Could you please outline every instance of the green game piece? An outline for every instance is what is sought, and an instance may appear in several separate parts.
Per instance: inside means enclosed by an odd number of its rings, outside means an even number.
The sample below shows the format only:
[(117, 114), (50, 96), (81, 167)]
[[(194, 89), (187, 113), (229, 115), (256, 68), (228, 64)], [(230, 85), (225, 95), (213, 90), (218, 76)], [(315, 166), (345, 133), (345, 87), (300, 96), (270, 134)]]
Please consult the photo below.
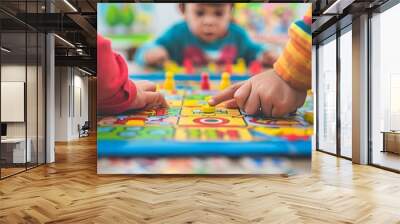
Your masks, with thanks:
[(119, 13), (120, 10), (119, 9), (116, 5), (112, 4), (107, 8), (105, 19), (107, 24), (112, 27), (116, 26), (119, 22), (120, 18)]
[(135, 19), (134, 9), (131, 5), (127, 4), (122, 8), (121, 12), (121, 16), (120, 14), (122, 24), (123, 24), (128, 27), (132, 25)]

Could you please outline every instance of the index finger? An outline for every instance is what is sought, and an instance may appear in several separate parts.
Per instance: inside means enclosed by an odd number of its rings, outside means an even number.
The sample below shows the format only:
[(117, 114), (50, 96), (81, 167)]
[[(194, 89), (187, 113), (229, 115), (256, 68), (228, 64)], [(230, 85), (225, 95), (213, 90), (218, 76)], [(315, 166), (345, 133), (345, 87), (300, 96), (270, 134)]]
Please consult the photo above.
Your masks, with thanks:
[(217, 94), (211, 98), (208, 102), (210, 106), (214, 106), (220, 103), (233, 98), (234, 94), (238, 88), (242, 86), (244, 82), (240, 82), (232, 85), (228, 88)]

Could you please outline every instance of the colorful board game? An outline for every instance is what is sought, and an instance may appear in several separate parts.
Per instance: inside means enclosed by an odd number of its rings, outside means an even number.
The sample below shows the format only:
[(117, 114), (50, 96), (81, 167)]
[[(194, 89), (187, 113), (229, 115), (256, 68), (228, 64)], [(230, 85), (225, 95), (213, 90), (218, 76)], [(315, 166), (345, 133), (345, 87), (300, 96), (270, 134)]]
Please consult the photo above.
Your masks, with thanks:
[[(217, 92), (220, 76), (210, 76), (210, 90), (201, 89), (200, 81), (201, 77), (197, 75), (175, 75), (173, 90), (160, 89), (165, 96), (169, 104), (169, 108), (141, 111), (132, 111), (116, 116), (100, 116), (98, 122), (98, 158), (125, 157), (165, 157), (216, 156), (238, 157), (247, 156), (280, 156), (309, 157), (311, 153), (311, 142), (312, 126), (304, 117), (305, 111), (313, 109), (310, 97), (303, 107), (296, 113), (281, 119), (250, 116), (237, 109), (228, 109), (219, 104), (214, 111), (205, 113), (203, 109), (206, 104), (206, 99)], [(152, 75), (132, 75), (132, 79), (149, 79), (159, 83), (161, 87), (165, 81), (164, 74)], [(247, 79), (243, 76), (231, 76), (231, 82)]]

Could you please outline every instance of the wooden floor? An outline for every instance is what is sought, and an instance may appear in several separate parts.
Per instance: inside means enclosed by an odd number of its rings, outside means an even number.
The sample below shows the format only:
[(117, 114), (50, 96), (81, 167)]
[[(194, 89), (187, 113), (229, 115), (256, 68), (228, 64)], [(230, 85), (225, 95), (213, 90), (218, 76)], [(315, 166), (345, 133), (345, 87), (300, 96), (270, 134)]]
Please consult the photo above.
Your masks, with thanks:
[(40, 167), (0, 181), (0, 223), (40, 223), (44, 222), (55, 223), (400, 223), (400, 175), (368, 166), (353, 165), (348, 161), (321, 153), (314, 153), (312, 173), (287, 178), (276, 176), (120, 176), (97, 176), (96, 171), (96, 143), (94, 138), (88, 138), (84, 140), (57, 146), (56, 163)]

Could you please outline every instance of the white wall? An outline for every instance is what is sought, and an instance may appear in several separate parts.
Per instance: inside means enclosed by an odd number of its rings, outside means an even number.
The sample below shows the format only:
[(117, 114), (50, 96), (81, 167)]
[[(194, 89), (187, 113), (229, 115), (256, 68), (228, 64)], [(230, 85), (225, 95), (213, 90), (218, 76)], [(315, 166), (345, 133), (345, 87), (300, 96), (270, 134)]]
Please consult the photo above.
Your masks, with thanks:
[(55, 70), (55, 141), (68, 141), (69, 137), (68, 135), (69, 131), (68, 116), (69, 118), (69, 99), (68, 90), (70, 82), (69, 71), (68, 67), (56, 67)]
[[(78, 124), (83, 125), (88, 119), (88, 78), (82, 76), (83, 74), (77, 69), (69, 67), (56, 67), (56, 77), (55, 108), (56, 129), (55, 138), (56, 141), (69, 141), (78, 138)], [(79, 108), (80, 104), (81, 106), (81, 114)]]

